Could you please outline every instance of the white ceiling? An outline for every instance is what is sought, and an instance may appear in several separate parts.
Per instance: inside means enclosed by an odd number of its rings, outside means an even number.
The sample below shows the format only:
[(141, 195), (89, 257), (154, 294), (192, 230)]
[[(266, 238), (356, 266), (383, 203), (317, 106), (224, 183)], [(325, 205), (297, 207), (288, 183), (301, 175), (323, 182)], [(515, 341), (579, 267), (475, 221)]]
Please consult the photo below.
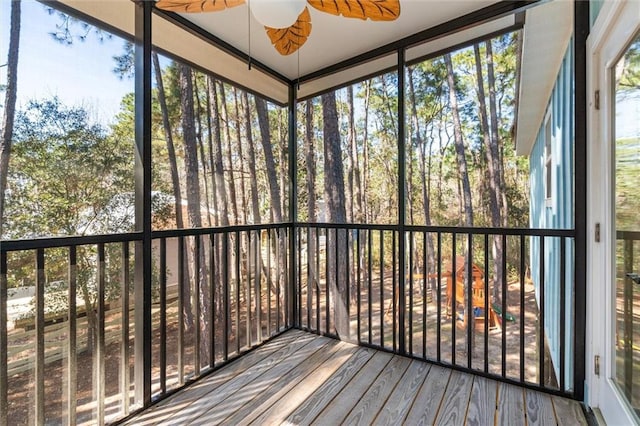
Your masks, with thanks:
[[(217, 12), (181, 15), (188, 20), (254, 58), (292, 80), (342, 61), (467, 14), (497, 2), (493, 0), (401, 0), (401, 13), (397, 20), (389, 22), (376, 22), (336, 16), (308, 7), (311, 15), (312, 29), (310, 37), (298, 52), (288, 56), (282, 56), (274, 49), (264, 31), (264, 27), (249, 15), (247, 4)], [(251, 26), (250, 47), (249, 44), (249, 21)]]

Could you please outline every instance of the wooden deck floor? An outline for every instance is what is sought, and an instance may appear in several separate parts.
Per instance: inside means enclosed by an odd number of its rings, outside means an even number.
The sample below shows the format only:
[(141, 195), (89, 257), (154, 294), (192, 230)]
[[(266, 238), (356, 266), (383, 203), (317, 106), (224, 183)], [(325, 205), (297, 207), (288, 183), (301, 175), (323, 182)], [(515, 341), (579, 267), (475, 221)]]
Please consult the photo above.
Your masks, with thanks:
[(289, 331), (131, 420), (127, 424), (144, 425), (285, 424), (303, 425), (374, 424), (400, 425), (427, 424), (524, 425), (587, 424), (580, 405), (576, 402), (422, 362), (298, 331)]

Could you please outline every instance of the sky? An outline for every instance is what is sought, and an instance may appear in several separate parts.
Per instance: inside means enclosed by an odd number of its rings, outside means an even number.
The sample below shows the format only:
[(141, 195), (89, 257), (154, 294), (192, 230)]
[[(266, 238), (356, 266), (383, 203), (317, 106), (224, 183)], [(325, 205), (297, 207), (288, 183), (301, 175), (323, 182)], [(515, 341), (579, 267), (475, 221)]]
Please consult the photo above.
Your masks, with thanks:
[(625, 139), (632, 138), (640, 138), (640, 120), (637, 119), (640, 117), (640, 92), (635, 90), (627, 93), (618, 93), (616, 97), (615, 114), (616, 114), (615, 127), (615, 134), (617, 138)]
[[(23, 109), (29, 100), (50, 98), (57, 95), (66, 105), (82, 106), (88, 109), (95, 120), (103, 124), (111, 123), (120, 106), (121, 100), (126, 93), (133, 92), (134, 84), (132, 79), (121, 79), (113, 73), (115, 62), (112, 56), (123, 54), (124, 40), (114, 36), (110, 39), (104, 38), (103, 42), (92, 32), (84, 42), (75, 39), (71, 46), (55, 41), (49, 33), (56, 31), (56, 25), (60, 25), (62, 20), (57, 13), (50, 14), (47, 7), (33, 0), (22, 0), (21, 34), (18, 67), (18, 76), (17, 109)], [(0, 65), (6, 64), (9, 40), (11, 0), (0, 0)], [(0, 85), (6, 84), (6, 65), (0, 68)], [(85, 32), (80, 25), (74, 23), (73, 32), (77, 35)], [(4, 93), (0, 93), (0, 109), (4, 103)]]

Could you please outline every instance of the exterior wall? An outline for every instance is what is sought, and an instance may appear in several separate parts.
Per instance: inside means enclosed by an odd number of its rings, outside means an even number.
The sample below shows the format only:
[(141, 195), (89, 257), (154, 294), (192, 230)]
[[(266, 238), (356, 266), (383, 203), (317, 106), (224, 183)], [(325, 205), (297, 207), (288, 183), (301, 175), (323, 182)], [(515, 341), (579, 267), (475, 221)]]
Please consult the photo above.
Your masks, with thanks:
[[(573, 94), (574, 90), (573, 69), (573, 43), (570, 42), (565, 55), (542, 123), (530, 156), (530, 224), (532, 228), (563, 229), (574, 229), (574, 161), (574, 111)], [(560, 333), (560, 293), (561, 289), (560, 264), (560, 238), (546, 238), (544, 258), (545, 272), (544, 282), (545, 298), (545, 334), (556, 375), (559, 381)], [(565, 358), (565, 383), (572, 384), (572, 356), (573, 348), (571, 331), (572, 327), (573, 279), (573, 257), (574, 249), (572, 241), (566, 243), (565, 312), (566, 325)], [(535, 286), (538, 303), (540, 303), (540, 282), (540, 243), (539, 239), (532, 239), (530, 245), (531, 277)], [(545, 140), (547, 117), (551, 125), (551, 199), (546, 198)]]
[(590, 0), (590, 10), (589, 8), (590, 16), (590, 22), (592, 28), (595, 22), (604, 3), (604, 0)]

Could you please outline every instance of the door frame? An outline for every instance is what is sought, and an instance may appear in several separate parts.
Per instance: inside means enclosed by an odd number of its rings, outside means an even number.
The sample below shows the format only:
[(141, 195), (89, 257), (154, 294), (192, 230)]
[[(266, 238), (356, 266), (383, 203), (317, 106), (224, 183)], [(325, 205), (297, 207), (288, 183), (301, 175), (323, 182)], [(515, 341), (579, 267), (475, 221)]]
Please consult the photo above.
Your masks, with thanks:
[[(613, 184), (612, 173), (615, 167), (611, 139), (614, 114), (611, 94), (608, 88), (613, 87), (613, 76), (609, 71), (618, 60), (622, 49), (627, 46), (640, 28), (640, 2), (606, 1), (603, 6), (587, 40), (588, 106), (588, 174), (587, 186), (589, 190), (587, 215), (588, 233), (587, 253), (590, 260), (587, 277), (587, 316), (586, 391), (585, 398), (588, 405), (598, 407), (608, 424), (634, 424), (636, 419), (611, 377), (615, 360), (615, 348), (610, 345), (615, 332), (615, 323), (606, 308), (614, 305), (615, 288), (611, 286), (615, 279), (613, 275), (613, 240), (615, 236), (613, 209)], [(596, 90), (599, 94), (599, 109), (596, 109)], [(600, 241), (597, 241), (596, 225), (599, 224)], [(595, 364), (599, 356), (599, 367)]]

